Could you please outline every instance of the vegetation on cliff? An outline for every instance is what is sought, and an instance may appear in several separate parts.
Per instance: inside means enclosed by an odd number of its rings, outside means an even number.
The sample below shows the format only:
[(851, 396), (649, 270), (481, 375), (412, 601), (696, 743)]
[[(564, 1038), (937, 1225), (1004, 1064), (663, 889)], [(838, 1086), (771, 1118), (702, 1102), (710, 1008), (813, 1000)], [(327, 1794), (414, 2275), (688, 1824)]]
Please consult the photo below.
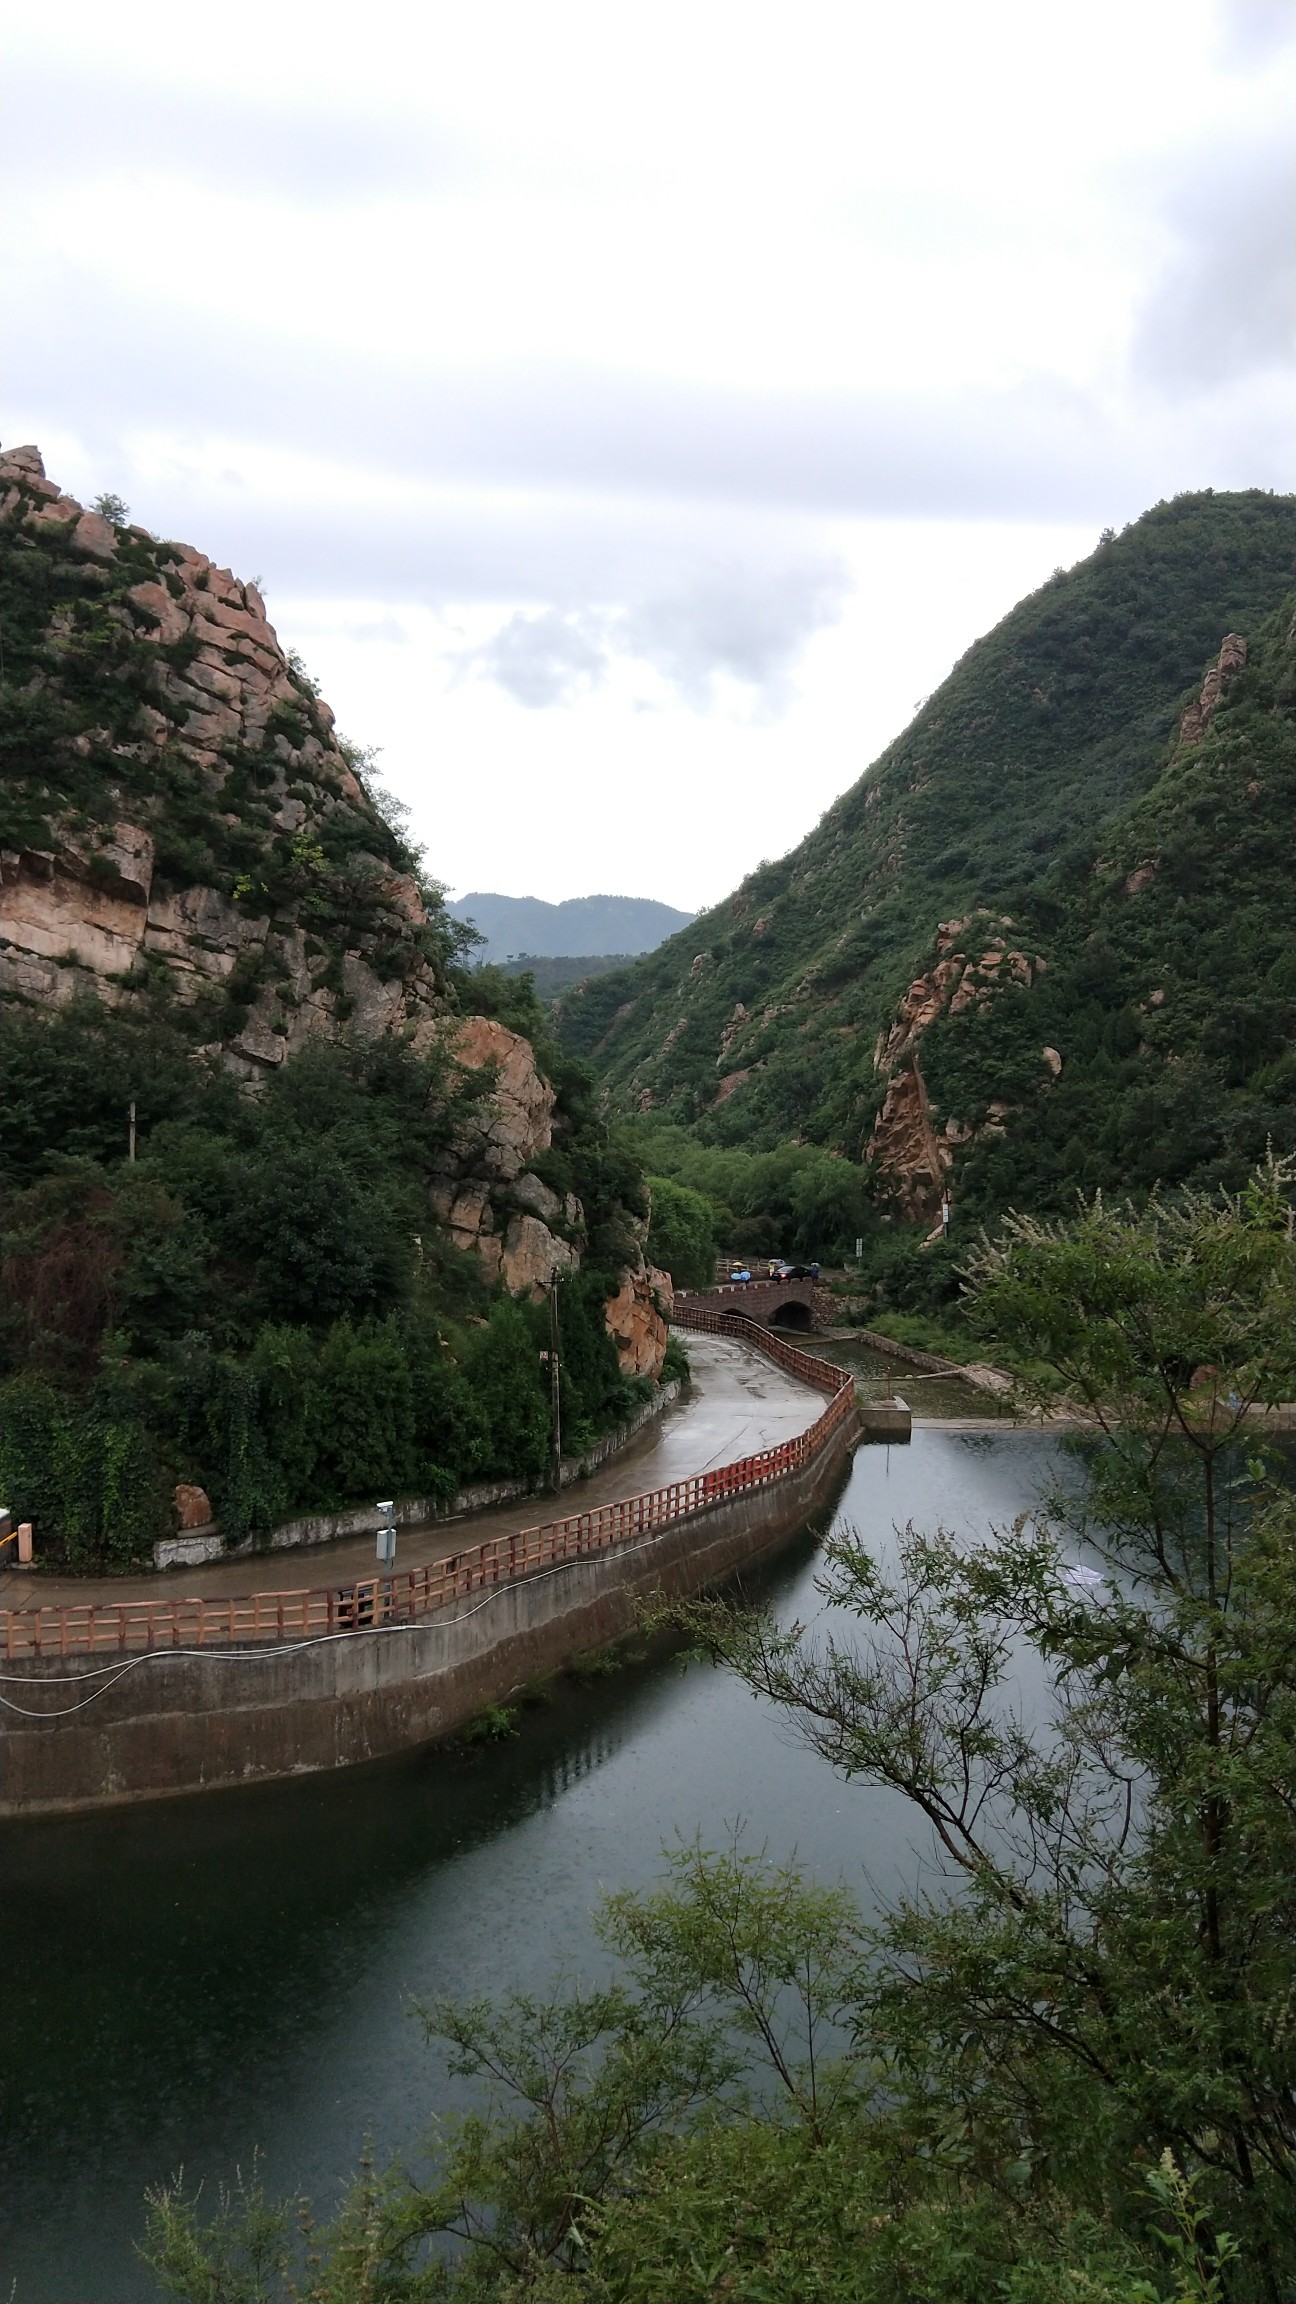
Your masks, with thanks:
[[(158, 1019), (110, 1013), (93, 1002), (52, 1019), (35, 1011), (8, 1019), (3, 1060), (10, 1161), (0, 1353), (0, 1482), (8, 1502), (40, 1528), (42, 1553), (74, 1567), (129, 1566), (170, 1530), (174, 1484), (202, 1487), (228, 1540), (264, 1535), (288, 1514), (397, 1494), (443, 1496), (475, 1478), (538, 1479), (549, 1461), (548, 1308), (507, 1299), (475, 1255), (456, 1249), (430, 1215), (429, 1190), (484, 1086), (436, 1052), (418, 1058), (396, 1037), (354, 1046), (311, 1045), (285, 1063), (256, 1098)], [(565, 1434), (577, 1449), (628, 1412), (643, 1388), (622, 1374), (603, 1316), (647, 1205), (638, 1169), (610, 1148), (588, 1082), (554, 1052), (562, 1099), (552, 1161), (580, 1192), (586, 1228), (583, 1265), (560, 1282)], [(136, 1098), (139, 1157), (127, 1159), (126, 1097)]]
[(1290, 1165), (1267, 1164), (1235, 1199), (1197, 1193), (1117, 1213), (1097, 1204), (1068, 1226), (1018, 1218), (979, 1260), (979, 1317), (1085, 1404), (1091, 1418), (1076, 1478), (1049, 1511), (969, 1549), (941, 1531), (900, 1530), (888, 1554), (843, 1531), (828, 1546), (821, 1588), (836, 1618), (804, 1629), (698, 1602), (682, 1612), (695, 1637), (847, 1780), (883, 1785), (907, 1802), (931, 1857), (910, 1894), (866, 1923), (846, 1892), (743, 1851), (677, 1850), (658, 1890), (608, 1898), (601, 1931), (615, 1962), (610, 1981), (429, 2012), (429, 2027), (480, 2095), (429, 2142), (429, 2162), (364, 2173), (301, 2263), (293, 2214), (249, 2193), (214, 2215), (176, 2184), (153, 2197), (145, 2254), (168, 2293), (184, 2298), (441, 2298), (463, 2304), (858, 2304), (1283, 2304), (1296, 2262), (1296, 1831), (1296, 1501), (1266, 1460), (1254, 1414), (1291, 1386), (1296, 1313)]
[[(790, 856), (766, 866), (659, 951), (564, 998), (558, 1010), (565, 1045), (591, 1059), (645, 1124), (648, 1159), (693, 1188), (707, 1189), (693, 1146), (761, 1153), (788, 1139), (867, 1165), (875, 1218), (859, 1223), (847, 1206), (817, 1250), (845, 1249), (883, 1213), (930, 1228), (946, 1180), (960, 1222), (1019, 1206), (1067, 1208), (1076, 1189), (1148, 1188), (1155, 1179), (1237, 1182), (1267, 1140), (1292, 1141), (1296, 1080), (1291, 1044), (1296, 1007), (1287, 858), (1296, 776), (1296, 670), (1292, 626), (1296, 501), (1256, 492), (1186, 496), (1159, 506), (1071, 571), (1058, 574), (973, 647), (900, 738)], [(1248, 642), (1228, 652), (1205, 716), (1194, 700), (1228, 633)], [(673, 1158), (653, 1139), (675, 1129)]]
[[(137, 948), (123, 996), (169, 974), (177, 1019), (196, 1044), (236, 1042), (258, 1004), (286, 1038), (304, 1001), (345, 1021), (357, 1003), (344, 978), (344, 954), (362, 961), (377, 982), (435, 996), (472, 937), (447, 915), (437, 887), (422, 878), (390, 808), (378, 804), (365, 756), (334, 734), (332, 714), (300, 664), (280, 651), (255, 586), (240, 584), (195, 552), (83, 509), (46, 481), (35, 451), (9, 452), (0, 475), (0, 608), (5, 636), (0, 835), (7, 903), (5, 987), (60, 1002), (97, 966), (96, 940), (70, 918), (65, 950), (56, 944), (57, 906), (51, 898), (48, 934), (21, 935), (40, 893), (71, 879), (122, 914), (101, 932)], [(99, 924), (91, 902), (85, 927)]]
[(334, 734), (331, 712), (268, 625), (259, 593), (191, 550), (131, 526), (119, 504), (89, 513), (47, 479), (34, 449), (0, 457), (0, 612), (4, 616), (0, 978), (7, 1193), (0, 1347), (0, 1484), (7, 1506), (37, 1523), (40, 1557), (80, 1568), (130, 1566), (173, 1529), (176, 1484), (204, 1492), (228, 1540), (262, 1536), (287, 1514), (399, 1494), (443, 1495), (476, 1478), (536, 1479), (549, 1458), (548, 1315), (533, 1300), (561, 1272), (564, 1433), (577, 1449), (624, 1415), (643, 1390), (604, 1313), (642, 1270), (648, 1202), (640, 1163), (608, 1139), (588, 1069), (556, 1048), (528, 984), (464, 966), (473, 935), (451, 919), (363, 757)]
[(529, 976), (538, 998), (549, 1004), (589, 978), (623, 969), (632, 956), (624, 954), (596, 955), (579, 957), (561, 956), (547, 957), (523, 953), (516, 959), (501, 964), (506, 975)]

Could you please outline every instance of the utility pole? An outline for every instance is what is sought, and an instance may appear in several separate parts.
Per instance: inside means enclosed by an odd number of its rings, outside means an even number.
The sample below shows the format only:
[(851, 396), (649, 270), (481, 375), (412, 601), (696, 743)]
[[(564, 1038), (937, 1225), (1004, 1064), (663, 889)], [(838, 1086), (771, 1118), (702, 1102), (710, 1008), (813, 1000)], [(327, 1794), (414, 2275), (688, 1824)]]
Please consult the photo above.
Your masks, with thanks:
[(136, 1103), (133, 1098), (128, 1105), (128, 1160), (133, 1163), (136, 1159)]
[(558, 1290), (558, 1277), (556, 1272), (551, 1276), (550, 1291), (550, 1341), (549, 1362), (551, 1405), (551, 1440), (552, 1452), (551, 1473), (552, 1487), (555, 1494), (559, 1493), (561, 1486), (562, 1443), (561, 1438)]

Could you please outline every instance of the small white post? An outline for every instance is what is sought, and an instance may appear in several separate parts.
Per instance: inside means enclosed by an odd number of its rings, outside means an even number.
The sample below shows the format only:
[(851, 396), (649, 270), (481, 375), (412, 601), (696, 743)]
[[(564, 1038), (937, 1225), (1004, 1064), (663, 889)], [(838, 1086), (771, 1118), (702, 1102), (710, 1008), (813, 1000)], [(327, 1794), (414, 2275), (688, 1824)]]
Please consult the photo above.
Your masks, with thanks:
[(394, 1563), (396, 1536), (394, 1521), (394, 1500), (380, 1501), (375, 1508), (384, 1518), (377, 1531), (376, 1555), (379, 1561), (389, 1569)]

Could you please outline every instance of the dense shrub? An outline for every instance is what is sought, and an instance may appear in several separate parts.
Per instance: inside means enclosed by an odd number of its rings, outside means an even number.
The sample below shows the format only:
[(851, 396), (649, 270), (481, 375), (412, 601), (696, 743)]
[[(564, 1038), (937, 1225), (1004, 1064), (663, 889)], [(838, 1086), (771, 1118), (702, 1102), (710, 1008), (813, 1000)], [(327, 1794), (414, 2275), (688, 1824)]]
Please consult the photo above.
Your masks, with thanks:
[(166, 1474), (157, 1446), (144, 1420), (103, 1385), (86, 1396), (69, 1395), (39, 1377), (22, 1376), (0, 1386), (0, 1487), (16, 1518), (30, 1519), (43, 1530), (57, 1531), (63, 1557), (70, 1568), (126, 1567), (141, 1556), (166, 1524)]
[(669, 1272), (676, 1287), (706, 1287), (711, 1285), (719, 1242), (716, 1233), (716, 1206), (705, 1195), (660, 1176), (651, 1177), (652, 1209), (647, 1251), (649, 1263)]
[[(52, 1020), (19, 1016), (5, 1050), (19, 1159), (6, 1229), (0, 1371), (15, 1381), (4, 1469), (7, 1504), (39, 1524), (42, 1552), (79, 1565), (126, 1566), (169, 1530), (171, 1486), (181, 1478), (204, 1486), (228, 1539), (261, 1538), (288, 1514), (370, 1501), (380, 1493), (442, 1496), (477, 1478), (539, 1480), (550, 1464), (549, 1311), (493, 1296), (478, 1259), (457, 1253), (429, 1217), (426, 1185), (481, 1083), (458, 1084), (440, 1058), (417, 1060), (396, 1040), (351, 1050), (313, 1045), (286, 1064), (254, 1099), (191, 1058), (167, 1023), (116, 1017), (94, 1007)], [(562, 1419), (566, 1444), (579, 1449), (626, 1415), (638, 1394), (621, 1376), (602, 1312), (647, 1206), (639, 1163), (624, 1143), (611, 1141), (588, 1069), (559, 1057), (559, 1126), (544, 1168), (586, 1208), (590, 1259), (561, 1289)], [(139, 1159), (123, 1159), (126, 1090), (153, 1082), (137, 1099)]]
[(625, 1139), (653, 1173), (656, 1193), (660, 1179), (710, 1208), (712, 1234), (722, 1249), (752, 1255), (784, 1254), (824, 1262), (853, 1254), (855, 1240), (876, 1230), (878, 1220), (867, 1178), (859, 1166), (821, 1147), (789, 1142), (767, 1152), (741, 1146), (704, 1144), (686, 1129), (644, 1121), (625, 1125)]
[(861, 1291), (881, 1310), (933, 1316), (954, 1306), (961, 1291), (957, 1268), (969, 1245), (952, 1240), (930, 1242), (926, 1226), (881, 1227), (870, 1240), (860, 1276)]

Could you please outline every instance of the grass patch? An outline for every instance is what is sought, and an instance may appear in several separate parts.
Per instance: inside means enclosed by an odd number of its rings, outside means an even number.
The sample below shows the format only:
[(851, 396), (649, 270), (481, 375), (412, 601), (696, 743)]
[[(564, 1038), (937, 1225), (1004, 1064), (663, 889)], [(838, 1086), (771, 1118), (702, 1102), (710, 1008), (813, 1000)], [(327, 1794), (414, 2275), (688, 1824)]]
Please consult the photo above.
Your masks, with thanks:
[(508, 1740), (519, 1733), (519, 1713), (517, 1707), (496, 1705), (485, 1707), (467, 1723), (461, 1734), (461, 1742), (473, 1746)]

